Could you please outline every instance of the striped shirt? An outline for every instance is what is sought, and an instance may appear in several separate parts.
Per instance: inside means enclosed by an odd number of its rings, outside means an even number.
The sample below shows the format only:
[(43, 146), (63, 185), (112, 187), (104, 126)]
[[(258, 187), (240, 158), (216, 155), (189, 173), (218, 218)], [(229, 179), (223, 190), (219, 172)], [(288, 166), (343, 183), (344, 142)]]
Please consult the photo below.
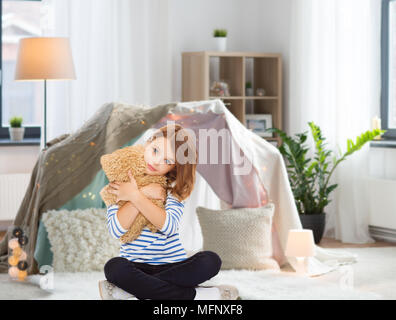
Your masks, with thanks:
[[(139, 237), (132, 241), (121, 245), (119, 256), (124, 257), (131, 261), (159, 265), (157, 264), (173, 263), (187, 259), (186, 251), (183, 247), (179, 238), (179, 226), (181, 218), (183, 214), (184, 204), (168, 192), (165, 206), (166, 218), (163, 227), (158, 231), (153, 234), (147, 226), (143, 229)], [(112, 205), (107, 207), (107, 225), (110, 233), (113, 238), (119, 239), (127, 230), (122, 227), (117, 217), (118, 205)]]

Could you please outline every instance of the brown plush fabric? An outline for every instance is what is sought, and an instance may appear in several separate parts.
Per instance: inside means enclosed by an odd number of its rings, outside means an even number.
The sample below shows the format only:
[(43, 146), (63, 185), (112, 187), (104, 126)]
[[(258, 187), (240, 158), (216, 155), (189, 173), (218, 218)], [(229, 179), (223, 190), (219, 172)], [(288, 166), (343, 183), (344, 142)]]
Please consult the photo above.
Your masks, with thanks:
[[(30, 182), (13, 224), (28, 230), (29, 242), (26, 249), (28, 256), (28, 274), (39, 273), (34, 256), (38, 227), (41, 214), (49, 210), (58, 208), (82, 191), (92, 180), (101, 168), (99, 159), (104, 154), (110, 153), (119, 148), (132, 139), (145, 131), (167, 114), (176, 104), (172, 103), (151, 108), (111, 102), (105, 104), (76, 132), (59, 136), (47, 143), (47, 147), (40, 152), (39, 157), (32, 172)], [(8, 250), (8, 239), (6, 235), (0, 243), (0, 272), (8, 272), (7, 258)]]
[[(101, 156), (100, 161), (104, 172), (110, 182), (125, 182), (129, 181), (128, 171), (130, 170), (139, 188), (143, 187), (152, 183), (156, 183), (161, 185), (165, 190), (167, 187), (167, 180), (166, 176), (158, 175), (148, 175), (146, 172), (146, 163), (144, 159), (144, 145), (134, 145), (119, 149), (109, 154)], [(119, 238), (122, 243), (133, 242), (141, 233), (144, 227), (148, 227), (153, 232), (157, 232), (158, 230), (145, 216), (139, 213), (126, 233)], [(120, 208), (128, 202), (121, 200), (117, 202), (115, 194), (109, 192), (109, 185), (105, 185), (100, 192), (101, 197), (107, 206), (117, 204)], [(151, 201), (158, 206), (165, 209), (165, 201), (157, 199), (152, 199)]]

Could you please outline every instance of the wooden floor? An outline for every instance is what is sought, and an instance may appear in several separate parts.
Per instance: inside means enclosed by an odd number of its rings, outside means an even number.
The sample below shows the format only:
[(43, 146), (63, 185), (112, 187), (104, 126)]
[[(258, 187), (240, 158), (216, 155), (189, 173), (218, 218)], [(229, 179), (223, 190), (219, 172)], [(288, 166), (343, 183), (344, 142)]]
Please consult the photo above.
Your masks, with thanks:
[(342, 243), (341, 241), (330, 238), (322, 238), (321, 242), (319, 244), (320, 247), (327, 248), (358, 248), (379, 247), (385, 247), (396, 246), (396, 243), (386, 242), (382, 241), (378, 241), (374, 243), (370, 244), (362, 244), (346, 243)]
[[(396, 243), (387, 242), (379, 241), (376, 242), (371, 244), (362, 244), (342, 243), (341, 241), (329, 238), (322, 238), (321, 242), (319, 244), (320, 247), (327, 248), (356, 248), (377, 247), (385, 247), (396, 246)], [(4, 236), (5, 232), (0, 232), (0, 241)]]

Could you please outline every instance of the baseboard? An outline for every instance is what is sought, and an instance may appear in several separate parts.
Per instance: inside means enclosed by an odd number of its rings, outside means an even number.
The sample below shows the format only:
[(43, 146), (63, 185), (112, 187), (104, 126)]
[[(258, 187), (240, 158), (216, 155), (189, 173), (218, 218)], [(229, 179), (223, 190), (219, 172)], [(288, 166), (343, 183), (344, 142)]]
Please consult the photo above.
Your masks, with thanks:
[(9, 226), (11, 226), (13, 224), (13, 220), (0, 220), (0, 232), (5, 231), (7, 231)]
[(384, 241), (395, 243), (396, 243), (396, 230), (394, 229), (387, 228), (369, 225), (369, 230), (370, 234), (374, 239)]

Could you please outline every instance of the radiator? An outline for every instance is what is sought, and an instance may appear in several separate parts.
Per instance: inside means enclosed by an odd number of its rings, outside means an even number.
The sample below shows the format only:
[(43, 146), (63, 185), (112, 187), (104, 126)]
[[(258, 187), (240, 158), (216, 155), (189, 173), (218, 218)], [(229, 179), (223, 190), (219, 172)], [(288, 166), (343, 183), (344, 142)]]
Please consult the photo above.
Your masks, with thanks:
[(393, 229), (380, 227), (374, 226), (369, 225), (369, 231), (371, 236), (375, 239), (381, 241), (391, 242), (396, 243), (396, 230)]
[(0, 221), (10, 220), (14, 220), (21, 203), (24, 197), (28, 186), (30, 181), (31, 174), (19, 173), (14, 174), (0, 174)]
[(369, 178), (367, 181), (367, 186), (370, 197), (369, 202), (370, 206), (369, 221), (369, 232), (372, 237), (379, 240), (386, 241), (396, 242), (396, 200), (395, 196), (396, 184), (396, 180)]

